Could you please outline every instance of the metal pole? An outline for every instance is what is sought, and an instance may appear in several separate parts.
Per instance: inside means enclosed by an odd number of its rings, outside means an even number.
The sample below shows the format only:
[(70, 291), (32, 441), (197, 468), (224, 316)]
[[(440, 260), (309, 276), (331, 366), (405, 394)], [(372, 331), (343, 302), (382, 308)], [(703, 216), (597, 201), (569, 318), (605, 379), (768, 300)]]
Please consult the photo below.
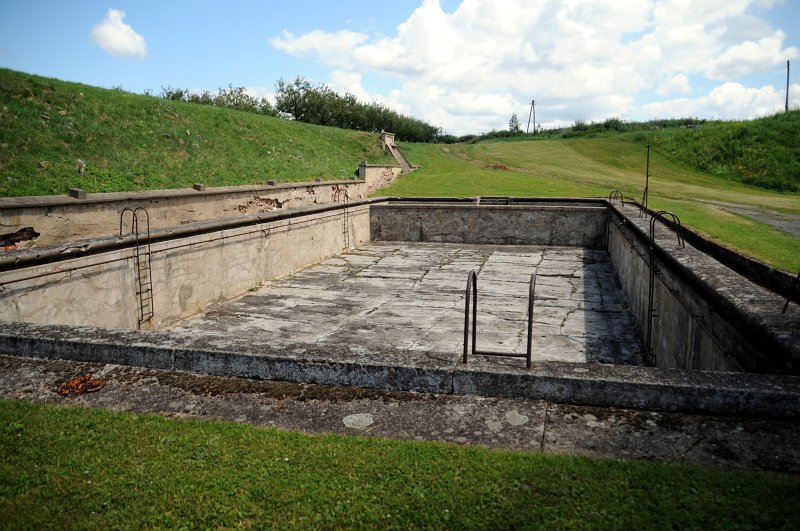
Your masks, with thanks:
[(529, 118), (527, 124), (526, 130), (526, 134), (529, 133), (530, 129), (531, 117), (533, 110), (533, 99), (531, 105), (531, 109), (529, 112)]
[(650, 151), (650, 143), (647, 146), (647, 151), (646, 174), (646, 182), (642, 199), (643, 212), (647, 210), (648, 195), (649, 187), (649, 173)]
[(533, 120), (534, 130), (534, 134), (536, 134), (536, 125), (535, 106), (535, 100), (532, 100), (532, 106)]
[(789, 92), (790, 70), (790, 62), (791, 61), (787, 60), (787, 72), (786, 91), (785, 108), (785, 112), (788, 112), (789, 108)]

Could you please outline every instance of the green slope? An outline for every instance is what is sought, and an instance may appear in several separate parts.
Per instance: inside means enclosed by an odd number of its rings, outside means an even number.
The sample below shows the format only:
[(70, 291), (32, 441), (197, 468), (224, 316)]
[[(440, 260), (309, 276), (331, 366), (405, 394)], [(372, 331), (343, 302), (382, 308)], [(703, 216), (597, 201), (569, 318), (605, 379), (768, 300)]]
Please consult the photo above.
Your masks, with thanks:
[[(463, 145), (402, 144), (403, 149), (412, 160), (421, 164), (421, 168), (380, 193), (386, 195), (435, 196), (439, 195), (468, 197), (482, 195), (607, 197), (612, 190), (621, 190), (627, 198), (640, 199), (643, 191), (646, 162), (646, 147), (620, 137), (535, 141), (494, 141)], [(740, 206), (753, 207), (766, 217), (787, 218), (800, 215), (800, 195), (772, 192), (687, 168), (654, 151), (651, 158), (649, 204), (653, 208), (671, 210), (678, 214), (683, 222), (716, 241), (779, 268), (796, 273), (800, 266), (800, 238), (737, 211)]]
[(642, 143), (648, 143), (671, 159), (705, 172), (762, 188), (780, 191), (800, 192), (800, 109), (755, 120), (731, 122), (710, 122), (696, 128), (684, 129), (658, 129), (626, 136)]
[[(61, 81), (0, 69), (0, 196), (62, 194), (71, 186), (78, 186), (90, 192), (104, 192), (185, 187), (199, 181), (211, 186), (262, 183), (267, 180), (286, 181), (312, 180), (316, 177), (340, 179), (352, 178), (360, 160), (379, 162), (389, 160), (382, 152), (377, 135), (311, 125), (221, 108), (185, 103)], [(86, 173), (81, 177), (77, 170), (77, 159), (85, 161)]]

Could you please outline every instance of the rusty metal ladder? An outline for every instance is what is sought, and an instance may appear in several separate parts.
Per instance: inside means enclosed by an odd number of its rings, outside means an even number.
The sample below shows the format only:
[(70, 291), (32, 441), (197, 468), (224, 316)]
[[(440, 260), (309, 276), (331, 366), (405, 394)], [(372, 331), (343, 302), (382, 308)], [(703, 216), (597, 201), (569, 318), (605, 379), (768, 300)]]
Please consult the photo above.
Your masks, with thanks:
[(343, 246), (344, 249), (350, 249), (350, 217), (348, 205), (349, 199), (349, 195), (346, 187), (343, 192), (343, 197), (344, 205), (342, 217), (343, 227), (342, 226)]
[[(531, 369), (532, 349), (532, 326), (536, 278), (536, 269), (532, 272), (529, 283), (529, 295), (527, 311), (527, 340), (526, 353), (478, 351), (476, 342), (477, 336), (476, 324), (477, 320), (477, 274), (473, 269), (469, 274), (466, 288), (464, 338), (463, 357), (462, 361), (465, 365), (468, 360), (468, 354), (470, 350), (472, 355), (526, 358), (526, 369)], [(471, 333), (471, 350), (468, 345)], [(470, 321), (470, 312), (472, 317)]]
[[(139, 327), (150, 320), (154, 314), (151, 256), (149, 212), (141, 206), (134, 209), (127, 207), (120, 212), (119, 235), (123, 237), (123, 226), (126, 212), (131, 212), (131, 225), (130, 234), (135, 236), (135, 245), (134, 264), (139, 315), (138, 322)], [(143, 240), (139, 222), (139, 215), (143, 213), (146, 226), (146, 234)]]
[(662, 220), (666, 221), (667, 216), (671, 217), (674, 225), (679, 247), (685, 247), (681, 222), (677, 215), (669, 211), (663, 210), (655, 213), (650, 219), (649, 232), (649, 258), (648, 262), (649, 270), (648, 302), (647, 317), (646, 346), (646, 352), (648, 364), (652, 365), (656, 365), (656, 356), (652, 346), (652, 337), (653, 319), (658, 317), (655, 308), (655, 279), (656, 275), (660, 275), (660, 270), (655, 262), (655, 224), (657, 220)]

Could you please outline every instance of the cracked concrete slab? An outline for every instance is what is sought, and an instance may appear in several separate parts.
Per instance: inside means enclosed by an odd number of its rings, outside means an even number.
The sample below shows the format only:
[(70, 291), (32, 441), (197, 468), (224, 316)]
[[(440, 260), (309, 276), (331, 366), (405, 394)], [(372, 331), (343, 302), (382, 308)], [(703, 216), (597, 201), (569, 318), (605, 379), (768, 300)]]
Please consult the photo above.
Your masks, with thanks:
[[(455, 364), (463, 347), (464, 294), (469, 270), (478, 272), (478, 324), (480, 349), (522, 353), (526, 349), (528, 289), (531, 273), (538, 270), (534, 315), (536, 343), (544, 348), (534, 350), (533, 360), (617, 363), (642, 365), (642, 351), (636, 325), (606, 254), (602, 251), (558, 247), (470, 245), (386, 242), (373, 243), (349, 251), (283, 279), (266, 283), (263, 287), (234, 300), (211, 306), (205, 313), (172, 325), (169, 330), (198, 337), (246, 337), (255, 343), (286, 346), (295, 344), (381, 346), (412, 352), (429, 351), (450, 355), (450, 361)], [(614, 339), (607, 346), (595, 339)]]
[[(178, 418), (225, 420), (310, 433), (336, 433), (373, 437), (436, 441), (538, 452), (624, 459), (644, 459), (800, 474), (800, 431), (797, 420), (784, 420), (710, 416), (570, 405), (550, 401), (411, 393), (197, 375), (187, 373), (103, 364), (33, 359), (0, 355), (0, 398), (132, 412), (150, 412)], [(54, 392), (62, 382), (89, 373), (108, 382), (100, 391), (86, 395), (63, 397)]]

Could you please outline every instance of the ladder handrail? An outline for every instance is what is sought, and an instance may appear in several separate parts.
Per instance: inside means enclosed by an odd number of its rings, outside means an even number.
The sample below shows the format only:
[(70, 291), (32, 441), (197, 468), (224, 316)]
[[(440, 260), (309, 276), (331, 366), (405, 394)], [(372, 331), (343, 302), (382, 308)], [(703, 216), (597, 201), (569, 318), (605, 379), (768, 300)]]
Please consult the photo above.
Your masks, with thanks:
[(666, 216), (670, 216), (675, 227), (675, 233), (676, 231), (679, 246), (685, 247), (685, 242), (683, 236), (683, 231), (681, 222), (677, 215), (670, 211), (662, 210), (653, 214), (650, 220), (650, 234), (649, 232), (651, 249), (653, 249), (654, 241), (655, 222), (659, 219), (666, 221)]
[[(466, 364), (468, 360), (468, 353), (471, 351), (472, 355), (496, 356), (526, 358), (526, 369), (531, 369), (532, 359), (532, 331), (536, 278), (537, 269), (533, 270), (529, 283), (529, 295), (527, 313), (527, 335), (526, 354), (521, 354), (510, 352), (498, 352), (478, 351), (477, 346), (477, 273), (473, 269), (468, 275), (465, 299), (465, 311), (464, 342), (462, 363)], [(471, 349), (469, 343), (470, 331), (472, 338)], [(472, 314), (472, 320), (470, 324), (470, 309)]]
[(658, 316), (654, 308), (655, 290), (655, 275), (658, 274), (658, 269), (655, 263), (655, 222), (660, 219), (666, 221), (666, 216), (670, 216), (674, 224), (679, 246), (685, 247), (685, 243), (682, 232), (682, 225), (678, 216), (670, 211), (662, 210), (653, 214), (650, 220), (649, 233), (649, 258), (648, 262), (649, 272), (648, 297), (646, 342), (646, 354), (648, 358), (648, 362), (652, 365), (656, 365), (656, 357), (652, 345), (652, 337), (653, 319)]
[(613, 190), (609, 195), (609, 196), (608, 200), (610, 204), (614, 198), (620, 201), (623, 206), (625, 205), (624, 198), (623, 194), (618, 190)]

